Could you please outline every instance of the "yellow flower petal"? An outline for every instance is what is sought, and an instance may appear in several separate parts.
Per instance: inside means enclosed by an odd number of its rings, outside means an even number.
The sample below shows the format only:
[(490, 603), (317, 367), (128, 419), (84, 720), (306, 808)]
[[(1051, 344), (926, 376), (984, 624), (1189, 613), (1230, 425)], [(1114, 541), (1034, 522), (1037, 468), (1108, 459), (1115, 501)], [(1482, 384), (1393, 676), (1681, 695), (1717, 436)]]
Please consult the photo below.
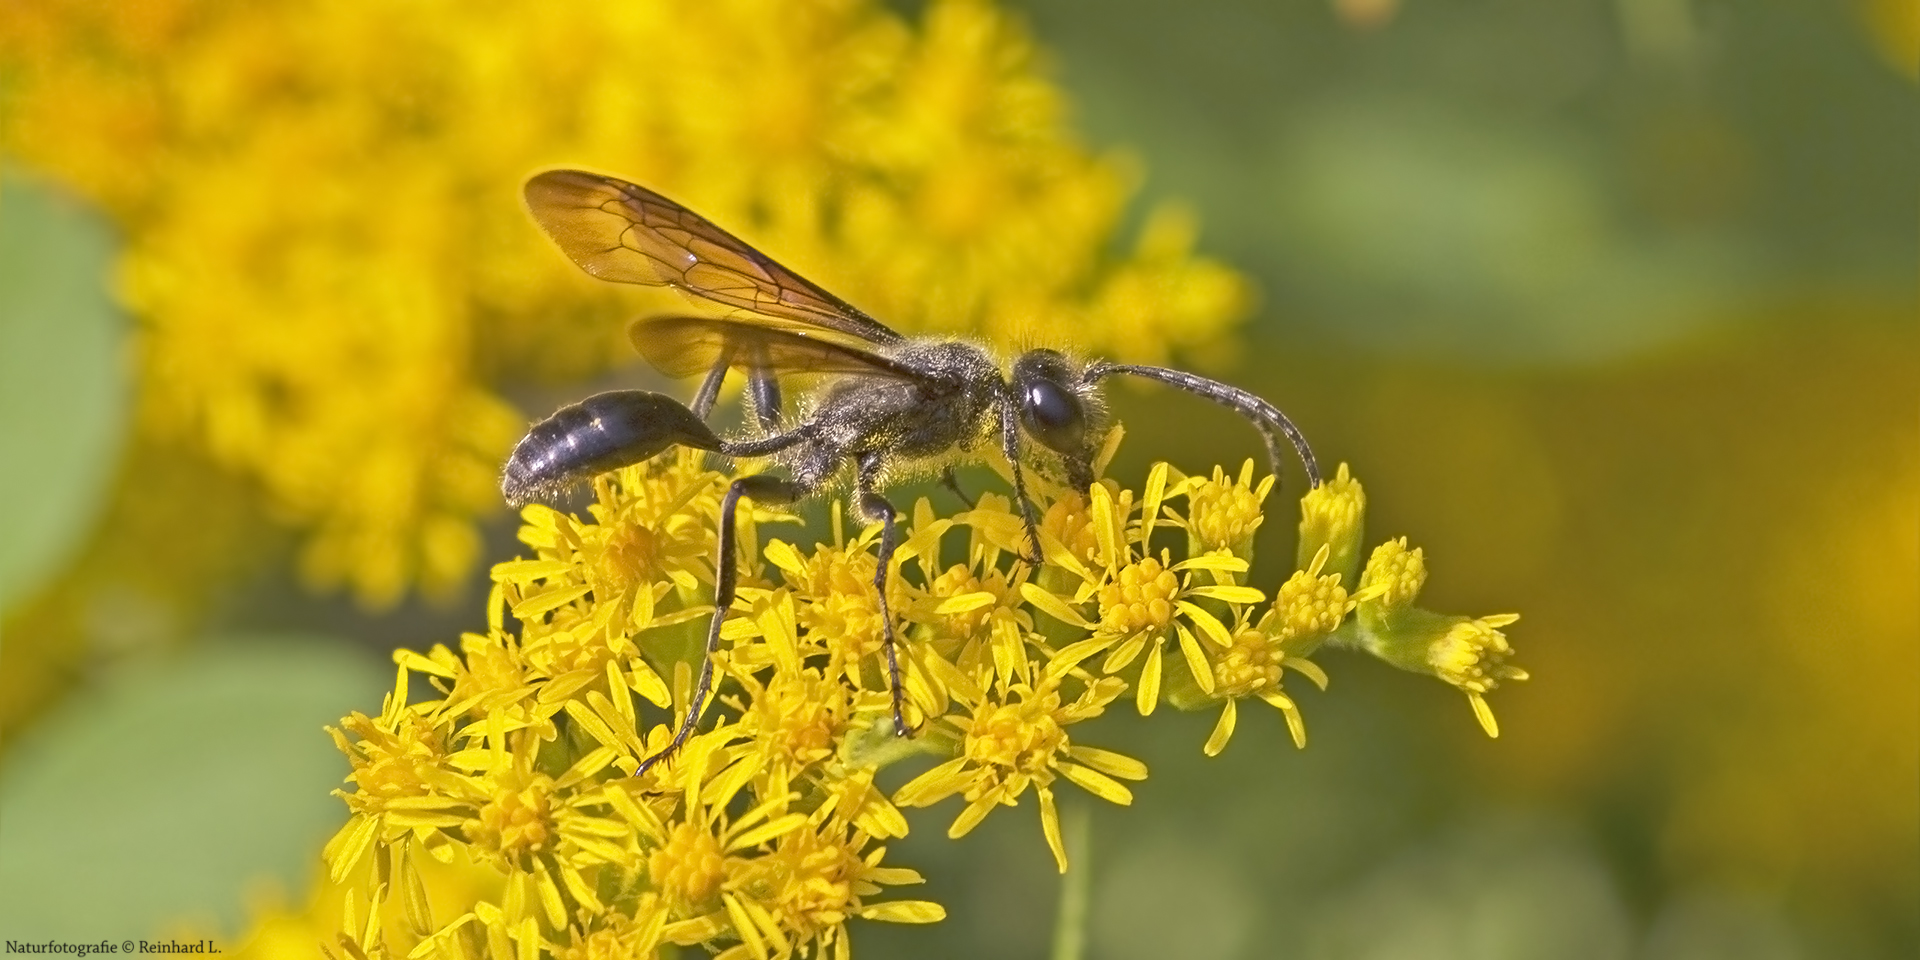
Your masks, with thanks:
[(1158, 705), (1162, 672), (1164, 643), (1155, 642), (1149, 651), (1147, 660), (1143, 667), (1136, 690), (1136, 707), (1141, 716), (1149, 716)]
[(1020, 591), (1022, 598), (1030, 605), (1056, 619), (1082, 629), (1092, 629), (1093, 625), (1078, 614), (1062, 600), (1029, 581), (1021, 584)]
[(393, 654), (393, 658), (396, 663), (416, 672), (424, 673), (451, 679), (456, 676), (454, 671), (446, 666), (410, 650), (396, 649)]
[(993, 593), (978, 591), (947, 597), (936, 605), (933, 611), (936, 615), (951, 616), (993, 605), (997, 599)]
[(807, 825), (807, 816), (799, 813), (791, 813), (772, 820), (755, 828), (743, 832), (726, 845), (726, 849), (729, 853), (753, 848)]
[(1059, 763), (1058, 768), (1064, 777), (1104, 800), (1120, 805), (1130, 805), (1133, 798), (1130, 790), (1122, 784), (1091, 768), (1073, 763)]
[(1176, 627), (1181, 651), (1191, 674), (1203, 693), (1210, 694), (1214, 693), (1215, 681), (1211, 664), (1192, 633), (1182, 624)]
[(1043, 787), (1038, 790), (1043, 831), (1049, 847), (1055, 858), (1059, 872), (1063, 874), (1068, 870), (1068, 863), (1060, 826), (1059, 819), (1052, 792), (1047, 788)]
[(1223, 624), (1212, 614), (1188, 601), (1180, 600), (1177, 606), (1199, 630), (1201, 636), (1210, 641), (1219, 649), (1224, 650), (1232, 646), (1231, 635)]
[(1304, 749), (1306, 742), (1306, 732), (1303, 719), (1295, 703), (1288, 697), (1277, 691), (1268, 691), (1260, 695), (1263, 700), (1281, 710), (1286, 720), (1293, 741), (1297, 749)]
[(1085, 765), (1112, 776), (1134, 780), (1144, 780), (1148, 775), (1148, 769), (1143, 762), (1112, 751), (1074, 744), (1068, 754)]
[(1265, 600), (1265, 593), (1254, 587), (1225, 584), (1195, 586), (1187, 591), (1188, 595), (1213, 599), (1231, 603), (1244, 604), (1258, 604)]
[(512, 605), (511, 610), (514, 616), (522, 621), (533, 620), (583, 597), (590, 593), (592, 588), (585, 584), (545, 590), (527, 597)]
[(736, 933), (759, 960), (767, 960), (771, 955), (760, 929), (743, 907), (738, 897), (731, 893), (722, 893), (723, 905)]
[(1468, 692), (1468, 698), (1476, 717), (1486, 734), (1491, 738), (1497, 738), (1499, 734), (1497, 722), (1489, 706), (1482, 695), (1476, 692)]
[(1146, 632), (1137, 632), (1128, 636), (1119, 643), (1108, 656), (1101, 666), (1101, 673), (1112, 674), (1121, 671), (1131, 664), (1146, 647), (1148, 640)]
[(1220, 716), (1214, 729), (1203, 747), (1203, 752), (1208, 756), (1217, 756), (1224, 750), (1234, 731), (1237, 712), (1236, 699), (1230, 697), (1225, 702)]
[(894, 901), (863, 907), (857, 914), (865, 919), (901, 923), (932, 923), (945, 919), (947, 913), (942, 906), (933, 901)]
[(977, 800), (971, 801), (950, 826), (947, 836), (951, 839), (958, 839), (964, 836), (977, 826), (998, 802), (999, 793), (995, 791)]
[(968, 762), (965, 757), (959, 757), (940, 764), (910, 781), (897, 790), (892, 799), (894, 803), (901, 806), (918, 807), (935, 803), (965, 788), (972, 778), (964, 772)]

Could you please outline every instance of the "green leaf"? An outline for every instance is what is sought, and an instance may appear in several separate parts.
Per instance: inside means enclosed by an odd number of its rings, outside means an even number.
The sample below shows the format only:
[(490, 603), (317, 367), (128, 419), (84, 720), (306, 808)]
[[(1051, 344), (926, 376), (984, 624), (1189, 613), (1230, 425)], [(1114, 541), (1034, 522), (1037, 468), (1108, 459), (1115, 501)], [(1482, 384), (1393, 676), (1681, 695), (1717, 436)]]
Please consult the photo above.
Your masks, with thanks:
[(0, 528), (8, 531), (0, 540), (0, 610), (5, 610), (41, 586), (78, 547), (103, 504), (126, 426), (125, 326), (106, 286), (116, 243), (100, 218), (49, 188), (0, 167), (0, 450)]
[(245, 932), (247, 897), (265, 884), (297, 898), (320, 870), (319, 850), (348, 814), (330, 793), (350, 768), (321, 728), (354, 709), (373, 713), (392, 678), (384, 664), (343, 642), (308, 638), (254, 637), (196, 645), (190, 653), (164, 662), (130, 667), (90, 689), (82, 689), (20, 738), (0, 778), (0, 929), (21, 940), (153, 938), (188, 923), (230, 938)]

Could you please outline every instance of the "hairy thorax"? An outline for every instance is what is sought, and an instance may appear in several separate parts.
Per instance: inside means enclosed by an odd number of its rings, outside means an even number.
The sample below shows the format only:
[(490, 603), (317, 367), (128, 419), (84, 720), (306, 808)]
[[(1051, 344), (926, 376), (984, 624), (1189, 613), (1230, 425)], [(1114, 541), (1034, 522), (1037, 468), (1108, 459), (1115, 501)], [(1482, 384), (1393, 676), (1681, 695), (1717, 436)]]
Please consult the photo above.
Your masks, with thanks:
[(876, 452), (891, 460), (936, 457), (971, 446), (997, 424), (990, 416), (1002, 388), (1001, 372), (990, 354), (974, 344), (952, 341), (910, 340), (884, 350), (889, 357), (926, 374), (916, 382), (880, 376), (849, 377), (826, 384), (808, 402), (804, 418), (816, 428), (819, 445), (835, 459)]

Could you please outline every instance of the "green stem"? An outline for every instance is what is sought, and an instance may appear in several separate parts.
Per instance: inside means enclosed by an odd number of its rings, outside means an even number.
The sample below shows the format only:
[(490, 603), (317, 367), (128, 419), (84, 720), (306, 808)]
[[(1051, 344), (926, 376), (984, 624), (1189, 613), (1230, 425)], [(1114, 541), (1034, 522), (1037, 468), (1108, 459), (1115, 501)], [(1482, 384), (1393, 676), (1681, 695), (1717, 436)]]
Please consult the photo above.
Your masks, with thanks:
[(1062, 841), (1069, 855), (1070, 869), (1062, 876), (1062, 887), (1050, 960), (1081, 960), (1084, 954), (1089, 879), (1090, 817), (1086, 804), (1075, 802), (1064, 805), (1060, 812), (1062, 823)]

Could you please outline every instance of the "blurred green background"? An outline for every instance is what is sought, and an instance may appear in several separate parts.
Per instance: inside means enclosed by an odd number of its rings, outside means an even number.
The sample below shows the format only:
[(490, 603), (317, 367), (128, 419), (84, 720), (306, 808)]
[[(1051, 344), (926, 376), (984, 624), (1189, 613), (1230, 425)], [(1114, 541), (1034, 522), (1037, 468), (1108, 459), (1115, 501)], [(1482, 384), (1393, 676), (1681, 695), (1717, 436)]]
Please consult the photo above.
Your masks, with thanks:
[[(1149, 199), (1182, 198), (1198, 213), (1202, 248), (1257, 278), (1262, 300), (1239, 349), (1199, 350), (1183, 360), (1270, 397), (1304, 427), (1324, 462), (1349, 462), (1370, 492), (1369, 541), (1405, 534), (1430, 554), (1432, 608), (1525, 615), (1509, 632), (1532, 679), (1493, 696), (1503, 736), (1485, 739), (1455, 691), (1359, 657), (1327, 655), (1332, 689), (1300, 696), (1311, 747), (1296, 753), (1276, 717), (1249, 718), (1221, 758), (1201, 756), (1212, 715), (1100, 720), (1153, 770), (1131, 809), (1094, 809), (1086, 849), (1090, 957), (1786, 958), (1911, 956), (1920, 946), (1920, 133), (1914, 98), (1920, 16), (1911, 3), (1449, 0), (1177, 3), (1031, 0), (1013, 5), (1044, 47), (1089, 141), (1131, 151)], [(132, 936), (193, 922), (238, 934), (263, 884), (298, 892), (342, 810), (323, 794), (347, 768), (317, 726), (380, 702), (391, 646), (447, 642), (481, 623), (477, 586), (452, 607), (411, 600), (381, 615), (297, 587), (285, 542), (247, 532), (194, 644), (154, 644), (136, 603), (93, 625), (51, 705), (8, 730), (0, 763), (0, 935)], [(162, 454), (125, 448), (124, 323), (103, 296), (113, 240), (95, 216), (13, 167), (0, 187), (0, 469), (8, 544), (0, 557), (0, 606), (16, 613), (115, 528), (87, 510), (111, 476)], [(855, 927), (863, 956), (1045, 956), (1060, 887), (1032, 815), (997, 816), (959, 845), (926, 825), (887, 855), (921, 870), (950, 918), (935, 928)], [(1115, 400), (1129, 431), (1117, 476), (1161, 458), (1194, 468), (1256, 454), (1243, 427), (1183, 401), (1123, 388)], [(1265, 557), (1291, 557), (1291, 496), (1282, 492), (1262, 538)], [(513, 554), (505, 514), (489, 528), (485, 560)], [(203, 498), (246, 496), (201, 464)], [(0, 645), (36, 644), (12, 618)]]

